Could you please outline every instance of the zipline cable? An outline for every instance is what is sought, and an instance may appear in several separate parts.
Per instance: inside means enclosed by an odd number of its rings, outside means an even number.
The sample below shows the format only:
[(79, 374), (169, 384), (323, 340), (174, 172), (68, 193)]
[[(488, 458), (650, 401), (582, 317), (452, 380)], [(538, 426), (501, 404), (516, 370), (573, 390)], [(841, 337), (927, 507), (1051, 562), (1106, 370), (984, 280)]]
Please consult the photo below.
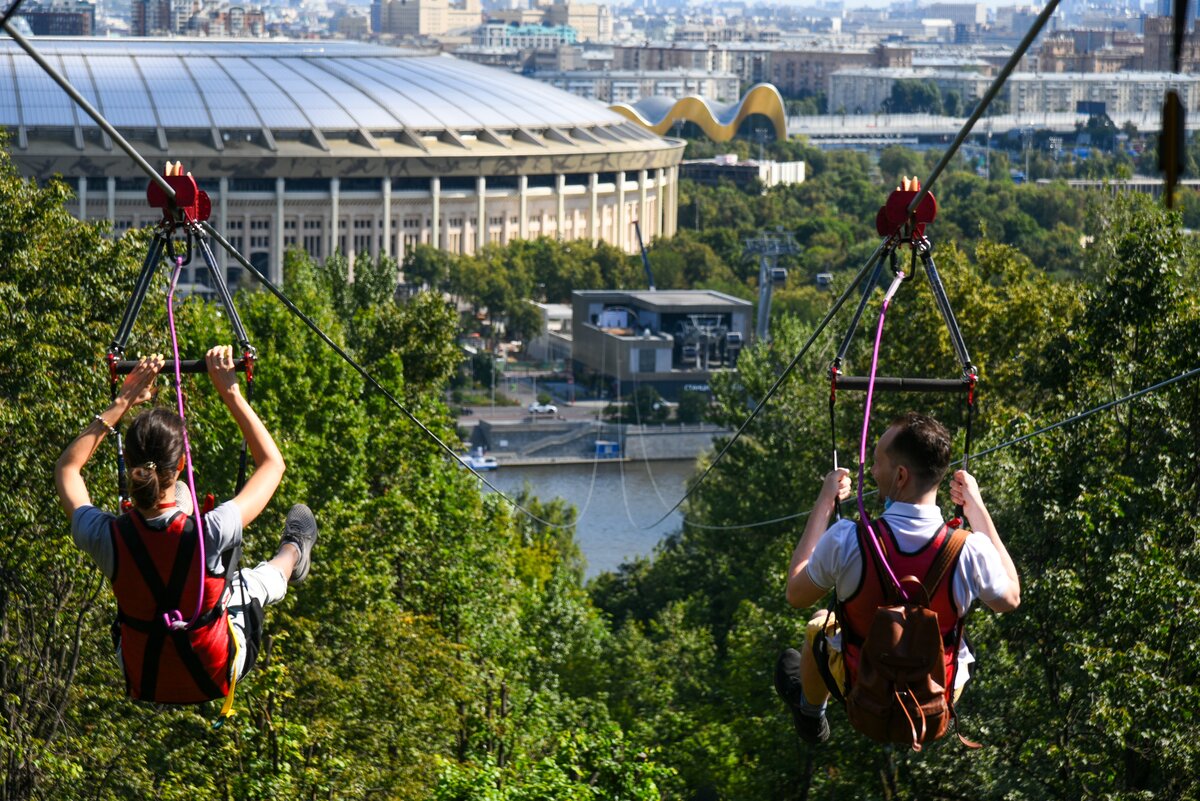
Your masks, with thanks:
[[(953, 142), (907, 207), (907, 216), (911, 218), (926, 196), (937, 179), (956, 153), (976, 122), (982, 115), (1027, 51), (1059, 4), (1060, 0), (1050, 0), (1021, 41), (959, 132)], [(844, 293), (810, 339), (746, 420), (680, 500), (665, 514), (648, 528), (653, 528), (668, 517), (691, 496), (759, 412), (824, 327), (846, 299), (848, 293)], [(852, 290), (892, 242), (885, 238), (847, 291)]]
[[(551, 527), (566, 527), (574, 524), (554, 524), (541, 518), (512, 499), (467, 464), (461, 457), (409, 411), (402, 403), (338, 346), (206, 221), (201, 226), (295, 314), (407, 417), (459, 463), (514, 507), (538, 522)], [(893, 245), (891, 239), (883, 239), (867, 262), (820, 323), (811, 336), (714, 459), (674, 506), (643, 531), (656, 527), (674, 513), (703, 483), (711, 472), (768, 402), (865, 275)], [(174, 190), (123, 136), (50, 63), (5, 19), (3, 29), (99, 126), (164, 192), (171, 201), (175, 198)], [(968, 134), (971, 128), (993, 98), (1058, 5), (1059, 0), (1050, 0), (956, 138), (909, 207), (910, 216)], [(6, 17), (14, 11), (11, 6)]]
[[(1098, 413), (1137, 399), (1141, 397), (1174, 384), (1200, 376), (1200, 368), (1195, 368), (1122, 397), (1084, 411), (1065, 419), (973, 454), (969, 457), (976, 460), (1085, 419)], [(718, 525), (698, 523), (685, 518), (683, 522), (686, 526), (706, 530), (734, 530), (760, 527), (804, 518), (811, 514), (810, 510), (744, 524), (728, 524)], [(864, 498), (878, 495), (878, 490), (863, 493)], [(962, 464), (967, 457), (951, 462), (951, 467)]]
[(333, 340), (281, 290), (232, 246), (209, 222), (200, 222), (200, 227), (211, 236), (245, 269), (285, 306), (293, 315), (297, 317), (329, 347), (427, 436), (464, 468), (468, 470), (482, 483), (517, 510), (543, 525), (554, 528), (572, 528), (576, 523), (560, 524), (545, 520), (510, 497), (480, 473), (472, 468), (461, 456), (415, 415), (393, 394)]
[(9, 7), (5, 12), (2, 18), (0, 18), (0, 29), (6, 26), (11, 18), (16, 14), (23, 1), (24, 0), (12, 0), (12, 1)]
[(911, 218), (929, 192), (934, 183), (955, 155), (979, 118), (981, 117), (1005, 83), (1059, 4), (1060, 0), (1050, 0), (1035, 21), (1007, 62), (978, 103), (943, 156), (925, 181), (922, 187), (913, 198), (907, 208), (907, 216)]
[(861, 281), (890, 248), (892, 242), (886, 239), (881, 242), (863, 267), (839, 297), (808, 339), (774, 382), (746, 419), (739, 427), (697, 479), (671, 508), (653, 523), (640, 529), (647, 530), (655, 528), (673, 514), (698, 488), (753, 421), (776, 392)]
[[(660, 503), (664, 509), (668, 508), (668, 504), (666, 500), (663, 496), (654, 477), (652, 469), (644, 439), (645, 433), (645, 424), (640, 415), (640, 409), (636, 401), (633, 405), (637, 424), (642, 429), (643, 441), (642, 454), (643, 460), (643, 464), (652, 487)], [(636, 399), (639, 388), (638, 383), (635, 378), (634, 385), (634, 396)], [(621, 479), (624, 480), (623, 474)]]
[(78, 106), (94, 120), (97, 124), (159, 187), (173, 203), (175, 199), (175, 190), (108, 121), (83, 95), (44, 58), (30, 42), (15, 29), (11, 23), (6, 21), (3, 25), (3, 29), (68, 95)]
[(1012, 440), (971, 455), (977, 459), (1003, 449), (1023, 442), (1035, 437), (1074, 423), (1098, 413), (1151, 393), (1166, 387), (1195, 377), (1200, 375), (1200, 368), (1195, 368), (1186, 372), (1106, 403)]
[[(575, 516), (575, 526), (581, 522), (590, 507), (593, 497), (600, 459), (598, 449), (595, 445), (595, 440), (599, 439), (599, 435), (603, 430), (603, 424), (598, 419), (593, 422), (593, 430), (597, 432), (593, 442), (592, 472), (587, 496), (582, 507)], [(602, 348), (601, 363), (602, 372), (606, 362), (606, 354)]]
[[(300, 319), (373, 387), (379, 391), (424, 433), (481, 482), (519, 511), (542, 525), (554, 528), (567, 528), (576, 525), (553, 523), (540, 517), (510, 497), (472, 468), (448, 445), (404, 406), (398, 399), (332, 340), (323, 330), (234, 248), (212, 225), (205, 221), (198, 224), (294, 314)], [(172, 202), (175, 198), (175, 190), (73, 85), (54, 68), (9, 22), (5, 21), (2, 28), (97, 124), (162, 190)]]
[[(638, 525), (634, 519), (629, 504), (624, 470), (625, 456), (622, 451), (618, 463), (622, 498), (626, 517), (631, 526), (637, 529)], [(620, 358), (618, 353), (617, 362), (617, 393), (616, 401), (619, 415), (621, 406)], [(627, 435), (623, 446), (628, 440)]]

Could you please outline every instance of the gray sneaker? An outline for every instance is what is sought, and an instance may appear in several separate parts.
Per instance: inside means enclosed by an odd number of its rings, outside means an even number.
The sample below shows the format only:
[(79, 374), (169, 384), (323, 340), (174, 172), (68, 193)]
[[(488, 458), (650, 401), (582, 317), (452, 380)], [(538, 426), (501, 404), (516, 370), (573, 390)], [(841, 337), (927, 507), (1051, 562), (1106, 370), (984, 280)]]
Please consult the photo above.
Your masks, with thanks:
[(305, 504), (296, 504), (289, 511), (281, 541), (281, 546), (286, 543), (292, 543), (297, 547), (300, 553), (289, 582), (294, 584), (303, 582), (307, 578), (310, 567), (310, 555), (318, 535), (318, 527), (312, 511)]

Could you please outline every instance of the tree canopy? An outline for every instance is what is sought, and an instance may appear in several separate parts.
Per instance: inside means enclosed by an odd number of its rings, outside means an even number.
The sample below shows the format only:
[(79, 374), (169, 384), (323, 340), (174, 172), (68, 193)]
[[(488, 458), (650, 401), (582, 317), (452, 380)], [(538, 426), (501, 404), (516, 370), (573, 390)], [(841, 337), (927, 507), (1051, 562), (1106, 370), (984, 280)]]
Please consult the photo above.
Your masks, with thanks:
[[(0, 329), (0, 469), (10, 500), (0, 544), (0, 799), (248, 798), (613, 799), (1186, 799), (1200, 797), (1199, 542), (1200, 400), (1194, 384), (1182, 383), (982, 457), (983, 451), (1196, 366), (1193, 344), (1200, 334), (1200, 252), (1184, 221), (1140, 196), (1084, 197), (1064, 184), (1018, 186), (953, 168), (939, 185), (934, 255), (982, 380), (972, 468), (1023, 578), (1022, 606), (1013, 614), (974, 613), (967, 625), (978, 663), (959, 709), (965, 731), (987, 747), (969, 755), (943, 740), (919, 755), (881, 748), (853, 734), (842, 712), (832, 710), (833, 738), (823, 749), (801, 748), (771, 684), (775, 654), (799, 642), (807, 615), (785, 605), (783, 571), (831, 457), (826, 368), (846, 318), (840, 317), (684, 506), (686, 523), (652, 554), (586, 583), (569, 505), (522, 495), (537, 519), (520, 514), (478, 484), (269, 294), (243, 289), (235, 301), (261, 358), (253, 400), (290, 465), (274, 502), (247, 534), (248, 560), (273, 551), (286, 507), (301, 500), (314, 508), (322, 529), (311, 579), (269, 610), (261, 665), (238, 688), (236, 717), (213, 731), (214, 708), (158, 709), (126, 701), (106, 631), (115, 609), (100, 574), (74, 547), (53, 490), (53, 460), (109, 397), (101, 359), (134, 281), (147, 238), (138, 231), (113, 240), (103, 223), (80, 223), (65, 213), (66, 185), (23, 181), (0, 155), (0, 305), (10, 323)], [(442, 393), (459, 360), (453, 344), (460, 325), (447, 294), (504, 316), (532, 298), (558, 299), (583, 286), (640, 286), (640, 264), (612, 248), (536, 240), (461, 258), (415, 248), (402, 268), (433, 289), (399, 302), (391, 291), (398, 264), (357, 262), (352, 283), (345, 260), (287, 255), (284, 287), (297, 304), (444, 440), (454, 434)], [(740, 425), (812, 332), (834, 296), (810, 283), (813, 272), (831, 271), (836, 291), (875, 244), (870, 224), (896, 174), (927, 169), (927, 157), (894, 151), (876, 165), (860, 153), (823, 153), (789, 141), (779, 151), (810, 158), (811, 180), (756, 196), (684, 184), (679, 220), (701, 224), (651, 249), (654, 267), (688, 285), (728, 286), (751, 297), (757, 273), (739, 254), (742, 233), (781, 225), (802, 247), (776, 303), (772, 340), (743, 350), (737, 374), (714, 378), (714, 405), (702, 413), (730, 430)], [(957, 365), (925, 280), (917, 275), (898, 295), (887, 320), (885, 360), (892, 374), (948, 377)], [(228, 495), (237, 466), (236, 429), (203, 376), (186, 382), (194, 455), (205, 487)], [(192, 297), (178, 311), (182, 348), (191, 355), (231, 336), (216, 305)], [(962, 405), (953, 398), (879, 397), (875, 427), (912, 403), (943, 418), (963, 449)], [(164, 305), (148, 300), (134, 330), (130, 353), (164, 350)], [(106, 445), (86, 473), (97, 504), (114, 504), (113, 454)], [(856, 450), (858, 402), (838, 397), (836, 442), (846, 464)], [(860, 373), (870, 348), (864, 334), (852, 342), (848, 370)], [(649, 394), (634, 411), (656, 412)]]

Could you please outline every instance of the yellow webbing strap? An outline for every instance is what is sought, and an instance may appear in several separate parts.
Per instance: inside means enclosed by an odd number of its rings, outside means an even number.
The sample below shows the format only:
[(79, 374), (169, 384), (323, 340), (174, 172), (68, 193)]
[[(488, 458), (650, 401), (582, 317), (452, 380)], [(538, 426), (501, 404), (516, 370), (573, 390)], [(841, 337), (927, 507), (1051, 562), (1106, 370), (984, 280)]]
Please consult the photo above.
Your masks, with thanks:
[(241, 646), (236, 636), (231, 616), (226, 615), (227, 624), (229, 628), (230, 636), (233, 640), (235, 649), (232, 667), (232, 674), (229, 692), (226, 697), (217, 719), (213, 724), (213, 728), (220, 728), (228, 718), (237, 713), (233, 708), (234, 697), (238, 678), (237, 673), (237, 668), (241, 650)]

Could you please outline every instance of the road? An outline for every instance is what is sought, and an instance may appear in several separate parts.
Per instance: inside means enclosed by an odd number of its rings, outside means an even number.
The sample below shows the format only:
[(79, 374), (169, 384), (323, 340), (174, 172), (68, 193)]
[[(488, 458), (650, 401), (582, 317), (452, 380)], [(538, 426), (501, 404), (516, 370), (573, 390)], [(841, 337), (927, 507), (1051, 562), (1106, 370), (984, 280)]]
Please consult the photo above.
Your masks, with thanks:
[[(515, 376), (510, 373), (505, 379), (502, 387), (498, 383), (497, 388), (507, 396), (518, 401), (520, 405), (506, 406), (477, 405), (462, 407), (470, 410), (470, 414), (459, 414), (458, 425), (465, 428), (472, 428), (482, 419), (497, 421), (525, 420), (534, 422), (561, 419), (574, 421), (595, 420), (608, 404), (605, 400), (578, 401), (569, 405), (560, 397), (552, 396), (552, 403), (557, 407), (558, 415), (530, 415), (527, 410), (528, 405), (535, 400), (538, 393), (545, 391), (540, 382), (551, 373)], [(534, 389), (536, 383), (539, 389)]]

